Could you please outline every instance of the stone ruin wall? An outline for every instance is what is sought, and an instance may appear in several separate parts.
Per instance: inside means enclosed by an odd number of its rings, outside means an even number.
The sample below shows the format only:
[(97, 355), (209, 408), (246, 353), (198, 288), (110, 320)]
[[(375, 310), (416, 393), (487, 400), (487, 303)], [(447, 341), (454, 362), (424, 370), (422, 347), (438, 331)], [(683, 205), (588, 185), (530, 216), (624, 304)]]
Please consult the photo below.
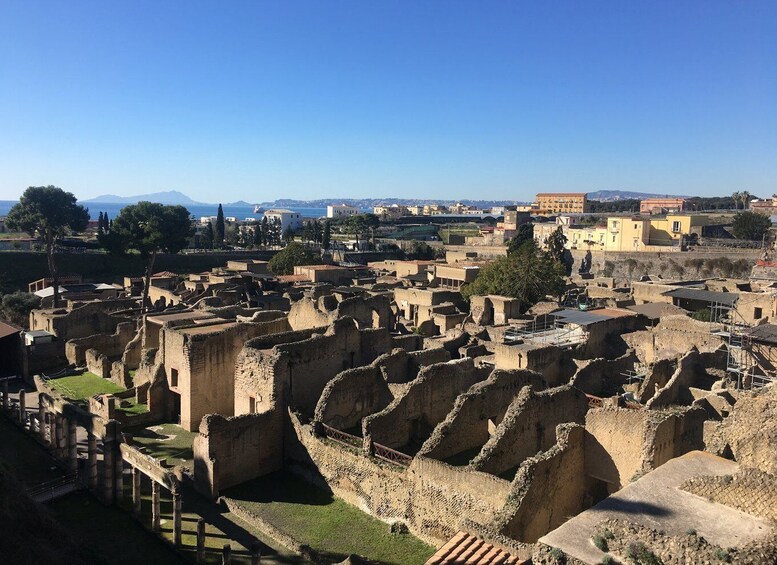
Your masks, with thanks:
[(694, 477), (685, 482), (680, 488), (697, 496), (703, 497), (716, 503), (728, 506), (749, 514), (777, 522), (777, 477), (757, 470), (745, 468), (734, 475), (714, 476), (702, 476)]
[(625, 384), (626, 380), (621, 373), (633, 369), (637, 360), (636, 356), (631, 351), (615, 359), (611, 360), (600, 358), (579, 361), (577, 370), (568, 383), (586, 393), (596, 396), (610, 396), (615, 389)]
[(377, 518), (389, 523), (402, 522), (420, 539), (439, 547), (454, 535), (467, 519), (481, 524), (486, 523), (504, 504), (509, 485), (506, 481), (485, 474), (457, 469), (436, 461), (416, 457), (409, 469), (366, 455), (362, 450), (350, 449), (313, 436), (310, 426), (301, 424), (295, 415), (291, 415), (294, 437), (287, 441), (286, 464), (289, 469), (307, 480), (329, 488), (340, 498)]
[(565, 424), (558, 426), (555, 434), (559, 439), (551, 449), (526, 460), (522, 463), (511, 485), (506, 505), (494, 518), (493, 527), (502, 534), (522, 542), (533, 542), (585, 509), (587, 482), (585, 470), (584, 428), (576, 424)]
[(126, 346), (135, 335), (135, 324), (132, 322), (122, 322), (117, 325), (116, 330), (113, 334), (96, 334), (81, 338), (68, 340), (65, 346), (65, 351), (68, 362), (76, 366), (82, 366), (85, 361), (85, 357), (87, 349), (94, 349), (107, 356), (112, 358), (121, 356)]
[(364, 417), (383, 409), (394, 399), (376, 361), (370, 365), (347, 370), (339, 374), (328, 382), (321, 395), (315, 410), (314, 419), (325, 424), (340, 430), (349, 430), (356, 427), (361, 428), (361, 422)]
[(393, 448), (401, 448), (414, 439), (414, 434), (430, 434), (435, 426), (446, 418), (458, 396), (472, 385), (485, 379), (490, 369), (476, 368), (471, 358), (428, 366), (422, 369), (417, 377), (408, 387), (403, 395), (396, 399), (385, 409), (364, 419), (363, 424), (363, 438), (371, 438), (373, 442)]
[(458, 396), (452, 409), (443, 422), (439, 424), (418, 454), (433, 459), (443, 460), (462, 452), (483, 446), (489, 439), (494, 430), (501, 422), (509, 406), (524, 387), (531, 385), (539, 389), (543, 388), (544, 384), (540, 375), (534, 372), (522, 370), (509, 371), (497, 369), (484, 381), (473, 385), (465, 392)]
[(201, 492), (214, 498), (218, 496), (220, 491), (227, 488), (280, 469), (283, 465), (283, 436), (284, 432), (283, 413), (278, 409), (272, 409), (262, 413), (228, 417), (217, 414), (210, 414), (202, 419), (199, 431), (193, 442), (195, 487)]
[(588, 402), (584, 393), (567, 385), (552, 389), (536, 392), (529, 387), (524, 388), (508, 407), (504, 417), (477, 457), (472, 461), (471, 466), (475, 469), (493, 474), (498, 476), (520, 465), (532, 455), (549, 450), (559, 441), (556, 435), (558, 425), (570, 423), (583, 424), (588, 410)]
[(681, 356), (688, 352), (692, 347), (696, 347), (700, 352), (710, 352), (716, 350), (722, 343), (721, 338), (712, 333), (712, 324), (695, 320), (685, 315), (674, 315), (661, 318), (660, 323), (651, 329), (632, 332), (621, 336), (629, 346), (634, 349), (641, 362), (648, 364), (663, 359), (673, 359)]

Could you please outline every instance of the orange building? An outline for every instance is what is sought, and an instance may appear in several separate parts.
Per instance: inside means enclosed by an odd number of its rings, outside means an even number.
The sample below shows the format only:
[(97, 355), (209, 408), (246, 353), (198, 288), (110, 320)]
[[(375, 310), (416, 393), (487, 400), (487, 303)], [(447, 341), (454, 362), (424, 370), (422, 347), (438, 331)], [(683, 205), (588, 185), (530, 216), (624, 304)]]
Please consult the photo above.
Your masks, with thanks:
[(673, 198), (668, 197), (666, 198), (653, 198), (642, 200), (640, 203), (640, 214), (663, 214), (671, 212), (683, 212), (686, 208), (684, 198), (675, 197)]
[(589, 207), (586, 193), (538, 193), (536, 196), (536, 211), (532, 210), (535, 214), (542, 215), (567, 214), (576, 214), (589, 212)]

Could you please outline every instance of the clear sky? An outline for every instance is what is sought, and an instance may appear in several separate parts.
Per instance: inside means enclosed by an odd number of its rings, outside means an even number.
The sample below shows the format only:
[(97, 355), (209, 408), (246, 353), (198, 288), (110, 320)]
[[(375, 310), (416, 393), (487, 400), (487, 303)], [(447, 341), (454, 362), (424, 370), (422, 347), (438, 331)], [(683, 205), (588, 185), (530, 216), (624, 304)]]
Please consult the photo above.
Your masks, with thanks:
[(56, 184), (84, 199), (106, 193), (126, 195), (176, 189), (200, 201), (264, 201), (279, 198), (367, 197), (531, 199), (537, 191), (618, 189), (680, 194), (723, 195), (739, 189), (764, 196), (777, 192), (777, 1), (504, 1), (345, 1), (275, 2), (75, 1), (0, 0), (0, 199), (16, 199), (28, 185)]

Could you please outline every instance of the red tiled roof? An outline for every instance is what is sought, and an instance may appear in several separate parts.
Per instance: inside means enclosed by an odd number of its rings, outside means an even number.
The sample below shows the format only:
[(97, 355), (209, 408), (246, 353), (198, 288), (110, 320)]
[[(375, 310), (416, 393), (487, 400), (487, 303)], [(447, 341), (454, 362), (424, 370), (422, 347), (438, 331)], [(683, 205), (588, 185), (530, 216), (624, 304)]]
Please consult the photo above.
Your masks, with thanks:
[(467, 532), (460, 531), (430, 558), (424, 565), (456, 565), (460, 564), (475, 565), (493, 565), (497, 564), (510, 565), (517, 565), (526, 562), (519, 558)]
[(175, 277), (179, 276), (178, 274), (168, 271), (163, 271), (152, 274), (152, 278), (163, 277)]
[(21, 332), (21, 328), (14, 325), (3, 322), (0, 321), (0, 338), (3, 338), (13, 334)]
[(276, 278), (282, 282), (302, 282), (311, 280), (307, 275), (281, 275)]

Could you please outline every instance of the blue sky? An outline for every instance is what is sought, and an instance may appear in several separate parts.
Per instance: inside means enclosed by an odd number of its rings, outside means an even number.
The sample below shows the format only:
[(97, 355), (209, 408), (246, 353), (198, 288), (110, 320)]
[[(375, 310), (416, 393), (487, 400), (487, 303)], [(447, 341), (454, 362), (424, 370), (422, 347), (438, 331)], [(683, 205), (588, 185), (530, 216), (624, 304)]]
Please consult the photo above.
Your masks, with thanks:
[(29, 185), (56, 184), (84, 199), (106, 193), (126, 195), (176, 189), (200, 201), (264, 201), (278, 198), (367, 197), (531, 199), (537, 191), (616, 189), (720, 196), (739, 189), (766, 196), (777, 191), (777, 2), (661, 2), (412, 2), (408, 1), (258, 2), (59, 2), (0, 0), (0, 199), (15, 199)]

